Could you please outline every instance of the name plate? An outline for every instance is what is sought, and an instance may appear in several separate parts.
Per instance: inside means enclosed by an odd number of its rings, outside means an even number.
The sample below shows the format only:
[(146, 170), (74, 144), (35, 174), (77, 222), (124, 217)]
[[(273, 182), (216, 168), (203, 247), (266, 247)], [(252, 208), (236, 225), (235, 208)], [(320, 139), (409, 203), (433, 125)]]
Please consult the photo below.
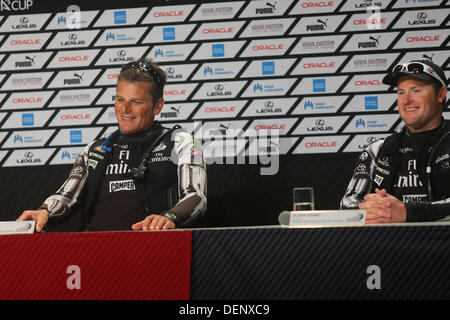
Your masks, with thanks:
[(279, 216), (279, 223), (283, 226), (295, 227), (310, 226), (314, 226), (353, 225), (365, 225), (366, 210), (353, 209), (355, 210), (320, 210), (298, 211), (283, 211)]
[(37, 223), (33, 220), (28, 220), (30, 221), (12, 221), (0, 222), (0, 235), (23, 234), (30, 234), (34, 233), (35, 227), (35, 223)]

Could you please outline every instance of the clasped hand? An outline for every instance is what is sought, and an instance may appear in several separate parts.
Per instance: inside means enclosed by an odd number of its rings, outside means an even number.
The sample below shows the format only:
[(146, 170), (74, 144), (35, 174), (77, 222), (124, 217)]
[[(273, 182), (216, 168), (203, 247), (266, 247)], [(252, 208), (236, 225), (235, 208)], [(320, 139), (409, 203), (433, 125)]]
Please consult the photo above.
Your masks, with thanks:
[(366, 224), (387, 223), (391, 223), (404, 222), (406, 219), (406, 208), (403, 202), (391, 195), (387, 193), (386, 189), (380, 190), (376, 188), (375, 193), (369, 194), (364, 197), (365, 202), (359, 203), (359, 208), (367, 210), (366, 217)]

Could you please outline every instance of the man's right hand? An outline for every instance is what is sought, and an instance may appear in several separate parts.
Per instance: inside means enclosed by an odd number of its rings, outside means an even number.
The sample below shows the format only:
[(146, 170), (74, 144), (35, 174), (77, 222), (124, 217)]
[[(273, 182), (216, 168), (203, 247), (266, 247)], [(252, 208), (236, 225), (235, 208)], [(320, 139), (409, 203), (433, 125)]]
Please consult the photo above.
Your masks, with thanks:
[(40, 210), (25, 210), (17, 220), (17, 221), (34, 220), (36, 221), (36, 232), (41, 232), (42, 229), (47, 222), (48, 220), (48, 212), (45, 208)]

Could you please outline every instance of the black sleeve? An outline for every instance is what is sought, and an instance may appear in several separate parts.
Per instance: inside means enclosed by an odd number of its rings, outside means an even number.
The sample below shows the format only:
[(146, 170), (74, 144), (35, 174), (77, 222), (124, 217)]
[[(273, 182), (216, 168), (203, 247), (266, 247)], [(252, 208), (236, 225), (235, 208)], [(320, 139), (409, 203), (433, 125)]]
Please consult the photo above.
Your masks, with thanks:
[(437, 202), (413, 203), (409, 203), (405, 204), (406, 210), (407, 210), (406, 217), (406, 222), (418, 222), (435, 221), (443, 219), (450, 215), (450, 199), (445, 200)]

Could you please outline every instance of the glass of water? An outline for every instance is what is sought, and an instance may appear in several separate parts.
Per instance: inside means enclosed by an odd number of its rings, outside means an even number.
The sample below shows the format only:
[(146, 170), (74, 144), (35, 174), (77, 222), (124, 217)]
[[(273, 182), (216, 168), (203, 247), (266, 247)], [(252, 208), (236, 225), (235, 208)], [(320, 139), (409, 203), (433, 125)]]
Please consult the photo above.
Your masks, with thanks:
[(293, 189), (293, 211), (310, 210), (314, 210), (314, 192), (312, 187), (297, 187)]

